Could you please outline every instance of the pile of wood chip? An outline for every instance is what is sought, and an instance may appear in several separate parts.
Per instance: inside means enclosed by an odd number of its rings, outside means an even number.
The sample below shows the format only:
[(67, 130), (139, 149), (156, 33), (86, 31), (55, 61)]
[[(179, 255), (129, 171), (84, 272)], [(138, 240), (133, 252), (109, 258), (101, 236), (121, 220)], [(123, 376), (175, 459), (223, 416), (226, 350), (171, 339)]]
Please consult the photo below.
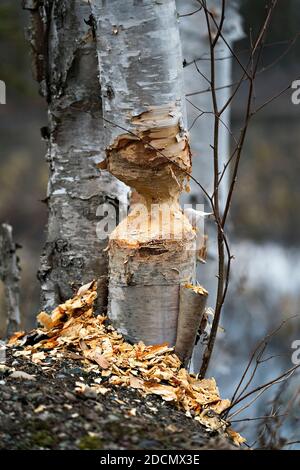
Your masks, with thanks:
[(28, 334), (24, 332), (19, 332), (12, 336), (9, 342), (10, 347), (20, 346), (15, 355), (24, 356), (36, 363), (43, 364), (43, 360), (48, 356), (59, 359), (65, 357), (81, 360), (86, 370), (91, 371), (99, 375), (90, 386), (78, 382), (76, 392), (85, 394), (90, 392), (104, 394), (109, 392), (108, 384), (131, 387), (138, 390), (143, 395), (153, 394), (158, 395), (164, 400), (173, 403), (188, 416), (193, 418), (213, 431), (226, 432), (237, 446), (246, 440), (230, 428), (220, 415), (230, 404), (230, 400), (221, 400), (214, 378), (199, 380), (196, 376), (190, 374), (182, 367), (179, 359), (174, 353), (173, 349), (166, 344), (147, 346), (141, 342), (137, 344), (129, 344), (109, 323), (107, 317), (101, 316), (94, 316), (93, 306), (97, 296), (96, 289), (96, 282), (92, 282), (80, 288), (75, 297), (54, 309), (51, 315), (41, 311), (37, 318), (39, 323), (42, 327), (34, 330)]

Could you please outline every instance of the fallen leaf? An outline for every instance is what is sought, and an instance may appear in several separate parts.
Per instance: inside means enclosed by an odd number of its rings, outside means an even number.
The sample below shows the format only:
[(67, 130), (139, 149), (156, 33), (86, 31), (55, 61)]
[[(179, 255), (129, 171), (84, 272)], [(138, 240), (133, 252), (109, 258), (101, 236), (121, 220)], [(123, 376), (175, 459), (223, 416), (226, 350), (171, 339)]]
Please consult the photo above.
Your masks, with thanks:
[(139, 389), (143, 388), (143, 381), (140, 379), (136, 377), (132, 376), (130, 376), (130, 383), (129, 381), (130, 387), (131, 387), (135, 389)]
[(104, 395), (108, 393), (109, 391), (109, 389), (103, 386), (97, 386), (96, 391), (102, 395)]
[(41, 363), (46, 357), (44, 352), (37, 352), (33, 354), (32, 355), (32, 362), (37, 363)]
[(79, 341), (79, 345), (82, 350), (84, 351), (89, 350), (89, 348), (86, 343), (85, 343), (83, 339), (80, 339)]
[(27, 356), (31, 356), (31, 350), (20, 350), (22, 351), (17, 351), (13, 352), (13, 356), (15, 357), (19, 357), (21, 356), (25, 357)]
[(93, 358), (102, 369), (108, 369), (110, 367), (110, 363), (109, 362), (105, 357), (105, 356), (101, 354), (95, 353)]
[(52, 320), (50, 316), (45, 312), (41, 312), (37, 317), (37, 321), (48, 330), (50, 330), (54, 325)]
[(243, 437), (241, 435), (230, 428), (228, 428), (227, 431), (227, 433), (232, 440), (235, 445), (239, 446), (243, 443), (246, 442), (246, 439)]
[(221, 400), (214, 404), (211, 404), (210, 407), (213, 410), (218, 414), (220, 414), (228, 408), (231, 404), (230, 400), (226, 399), (225, 400)]
[(77, 293), (78, 296), (85, 294), (89, 291), (95, 289), (93, 289), (96, 283), (96, 281), (94, 280), (80, 287)]
[(39, 405), (35, 410), (34, 408), (34, 413), (41, 413), (46, 410), (46, 406), (42, 405)]
[(137, 409), (135, 408), (131, 408), (133, 409), (128, 410), (126, 414), (129, 416), (131, 416), (135, 417), (137, 412)]
[(8, 342), (9, 345), (13, 345), (14, 344), (21, 338), (25, 336), (25, 332), (23, 331), (19, 331), (21, 332), (17, 332), (13, 334), (10, 338)]
[(174, 387), (158, 384), (146, 384), (145, 382), (143, 389), (148, 393), (152, 393), (158, 395), (159, 395), (166, 401), (177, 401), (177, 396)]
[(167, 431), (172, 433), (179, 432), (179, 429), (173, 424), (171, 424), (167, 426), (166, 429)]

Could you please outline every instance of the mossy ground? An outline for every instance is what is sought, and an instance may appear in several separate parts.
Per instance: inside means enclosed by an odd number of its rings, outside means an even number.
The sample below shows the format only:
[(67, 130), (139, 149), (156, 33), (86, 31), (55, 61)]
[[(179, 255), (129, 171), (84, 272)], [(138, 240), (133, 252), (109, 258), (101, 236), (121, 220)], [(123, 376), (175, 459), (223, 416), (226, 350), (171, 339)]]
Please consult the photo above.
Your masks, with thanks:
[(111, 387), (105, 396), (89, 397), (79, 396), (74, 392), (76, 382), (81, 381), (87, 383), (95, 378), (92, 374), (85, 373), (78, 361), (67, 360), (53, 361), (47, 367), (35, 364), (22, 357), (14, 358), (10, 349), (7, 355), (6, 366), (35, 376), (36, 380), (15, 379), (9, 376), (9, 370), (0, 374), (0, 449), (73, 449), (86, 450), (109, 449), (163, 449), (213, 449), (232, 448), (231, 444), (223, 437), (209, 433), (197, 422), (185, 416), (183, 412), (177, 410), (171, 405), (154, 396), (141, 397), (135, 390), (119, 387)]

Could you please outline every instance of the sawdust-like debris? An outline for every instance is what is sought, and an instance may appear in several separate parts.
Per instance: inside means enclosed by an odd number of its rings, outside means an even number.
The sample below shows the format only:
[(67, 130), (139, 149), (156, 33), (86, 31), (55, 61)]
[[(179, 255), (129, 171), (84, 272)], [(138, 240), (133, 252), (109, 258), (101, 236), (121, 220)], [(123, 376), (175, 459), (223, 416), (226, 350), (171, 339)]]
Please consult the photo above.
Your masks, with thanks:
[[(180, 360), (167, 344), (147, 346), (141, 342), (132, 345), (126, 342), (122, 336), (108, 322), (107, 316), (94, 316), (93, 304), (97, 296), (96, 289), (96, 282), (92, 282), (81, 287), (75, 296), (53, 310), (52, 315), (42, 312), (37, 318), (42, 327), (35, 330), (27, 335), (23, 332), (14, 334), (9, 341), (10, 346), (23, 346), (22, 350), (16, 350), (13, 355), (18, 356), (22, 355), (35, 362), (41, 362), (48, 356), (53, 358), (76, 357), (83, 362), (86, 370), (99, 373), (99, 378), (90, 386), (80, 382), (76, 383), (75, 393), (90, 396), (100, 394), (105, 395), (110, 389), (101, 383), (103, 378), (106, 384), (131, 387), (138, 390), (144, 396), (152, 394), (160, 396), (163, 400), (174, 403), (177, 408), (183, 410), (186, 415), (194, 418), (210, 430), (226, 432), (233, 442), (238, 446), (246, 440), (230, 428), (220, 415), (230, 404), (229, 400), (221, 400), (215, 379), (200, 379), (196, 376), (190, 374), (182, 366)], [(34, 344), (28, 344), (28, 338), (35, 336), (41, 339)]]

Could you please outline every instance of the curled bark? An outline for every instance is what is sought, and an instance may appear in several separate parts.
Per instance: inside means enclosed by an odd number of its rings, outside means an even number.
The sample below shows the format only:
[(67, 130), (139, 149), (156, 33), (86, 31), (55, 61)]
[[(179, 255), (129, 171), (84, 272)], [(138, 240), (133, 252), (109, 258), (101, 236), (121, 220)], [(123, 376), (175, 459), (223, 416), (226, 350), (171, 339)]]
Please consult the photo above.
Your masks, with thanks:
[(12, 227), (7, 224), (2, 224), (0, 227), (0, 278), (3, 282), (4, 285), (7, 311), (7, 336), (9, 336), (20, 328), (20, 309), (19, 305), (20, 289), (20, 269), (18, 257), (16, 253), (17, 247), (13, 240)]
[(180, 303), (175, 351), (186, 367), (189, 364), (192, 354), (196, 339), (197, 333), (201, 333), (201, 326), (204, 314), (208, 293), (202, 286), (194, 286), (190, 284), (180, 285)]

